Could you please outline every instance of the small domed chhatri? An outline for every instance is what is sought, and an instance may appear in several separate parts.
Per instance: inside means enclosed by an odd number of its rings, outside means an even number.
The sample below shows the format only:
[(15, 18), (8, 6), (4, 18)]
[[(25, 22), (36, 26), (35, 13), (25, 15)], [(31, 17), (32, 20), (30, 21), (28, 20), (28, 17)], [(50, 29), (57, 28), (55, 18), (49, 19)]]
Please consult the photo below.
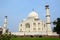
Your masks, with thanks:
[(28, 18), (38, 18), (38, 13), (34, 11), (33, 11), (29, 13)]

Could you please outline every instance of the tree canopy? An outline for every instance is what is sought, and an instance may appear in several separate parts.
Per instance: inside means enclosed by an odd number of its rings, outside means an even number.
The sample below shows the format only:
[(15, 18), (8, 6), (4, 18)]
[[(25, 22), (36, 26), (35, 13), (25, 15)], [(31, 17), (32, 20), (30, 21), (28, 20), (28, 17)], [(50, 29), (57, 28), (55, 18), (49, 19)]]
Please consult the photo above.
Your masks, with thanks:
[(58, 19), (52, 23), (55, 25), (55, 26), (53, 30), (54, 32), (58, 32), (56, 33), (60, 35), (60, 18), (56, 18)]

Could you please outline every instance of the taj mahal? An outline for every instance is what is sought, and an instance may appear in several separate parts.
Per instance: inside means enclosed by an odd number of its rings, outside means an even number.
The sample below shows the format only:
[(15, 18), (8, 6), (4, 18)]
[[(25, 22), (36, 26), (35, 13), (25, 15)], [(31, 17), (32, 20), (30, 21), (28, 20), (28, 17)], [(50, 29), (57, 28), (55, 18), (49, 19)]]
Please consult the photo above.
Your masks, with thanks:
[[(39, 20), (39, 16), (37, 12), (33, 10), (30, 12), (27, 18), (28, 19), (23, 19), (19, 24), (19, 29), (18, 30), (20, 31), (16, 32), (11, 32), (11, 34), (16, 35), (57, 35), (55, 32), (54, 34), (51, 28), (50, 13), (49, 12), (49, 5), (46, 5), (45, 7), (46, 11), (46, 15), (45, 18), (46, 16), (46, 21), (44, 21), (40, 19)], [(6, 33), (6, 29), (7, 21), (7, 17), (5, 17), (4, 23), (5, 21), (3, 28), (3, 34)]]

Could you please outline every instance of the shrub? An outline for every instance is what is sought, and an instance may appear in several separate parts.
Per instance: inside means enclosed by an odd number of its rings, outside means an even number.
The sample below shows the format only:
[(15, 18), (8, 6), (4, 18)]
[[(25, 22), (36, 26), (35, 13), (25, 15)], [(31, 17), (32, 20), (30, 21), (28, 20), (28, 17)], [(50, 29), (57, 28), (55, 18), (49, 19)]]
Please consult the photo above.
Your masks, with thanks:
[(10, 35), (12, 34), (7, 35), (9, 34), (3, 34), (5, 35), (0, 35), (0, 40), (10, 40), (12, 36)]

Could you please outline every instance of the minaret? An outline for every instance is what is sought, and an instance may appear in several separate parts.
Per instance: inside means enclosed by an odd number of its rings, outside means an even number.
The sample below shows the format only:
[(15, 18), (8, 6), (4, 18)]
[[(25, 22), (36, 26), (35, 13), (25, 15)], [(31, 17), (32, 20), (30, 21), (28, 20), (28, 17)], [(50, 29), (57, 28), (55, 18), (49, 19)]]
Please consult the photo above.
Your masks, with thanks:
[(5, 16), (4, 21), (3, 30), (3, 34), (7, 33), (6, 32), (7, 22), (7, 16)]
[(49, 5), (44, 6), (46, 7), (46, 25), (47, 29), (46, 32), (47, 30), (47, 35), (51, 34), (52, 30), (51, 32), (51, 27), (50, 18), (49, 9)]

